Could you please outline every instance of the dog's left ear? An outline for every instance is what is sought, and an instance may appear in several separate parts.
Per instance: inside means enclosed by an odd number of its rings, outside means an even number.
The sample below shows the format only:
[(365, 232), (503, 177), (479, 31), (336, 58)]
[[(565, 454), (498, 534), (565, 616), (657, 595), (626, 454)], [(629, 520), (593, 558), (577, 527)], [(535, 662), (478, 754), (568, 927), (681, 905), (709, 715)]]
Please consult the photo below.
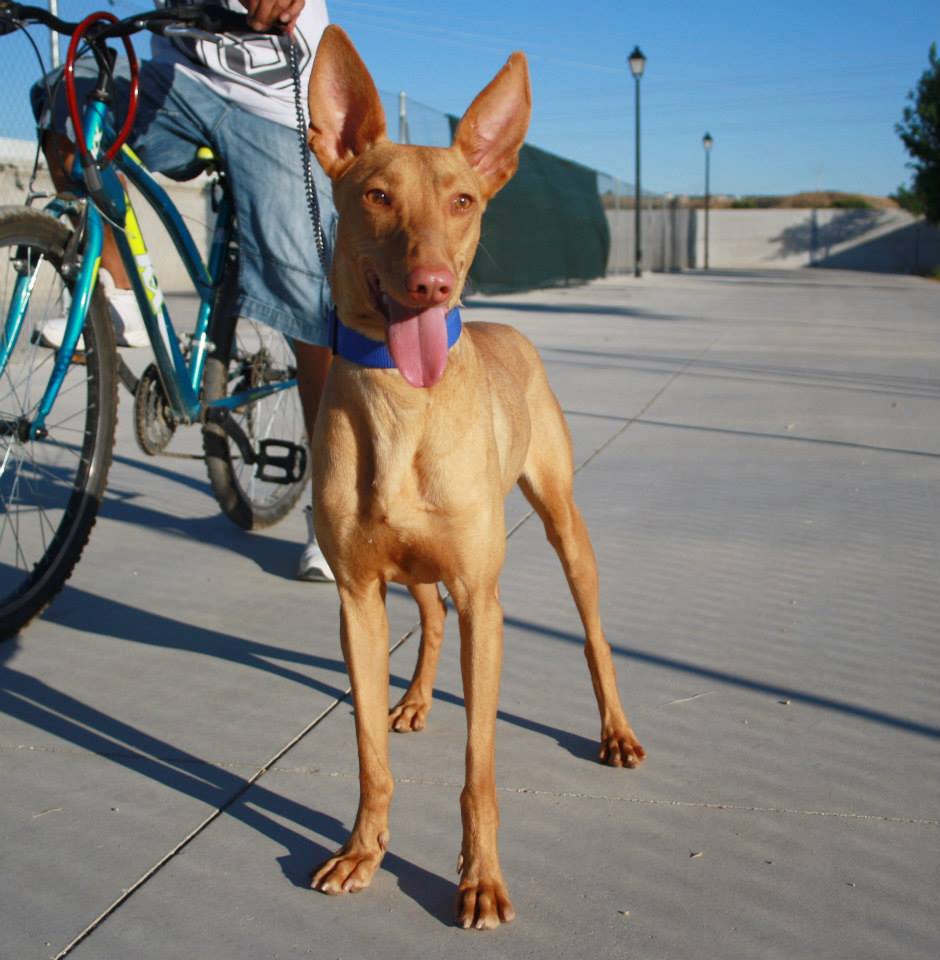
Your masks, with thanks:
[(487, 200), (504, 186), (516, 171), (518, 164), (518, 153), (524, 141), (531, 113), (531, 91), (526, 57), (522, 52), (516, 52), (490, 83), (475, 99), (459, 123), (454, 138), (454, 144), (481, 177)]
[(346, 33), (339, 26), (329, 25), (323, 33), (317, 50), (308, 88), (308, 101), (310, 120), (308, 143), (327, 175), (334, 180), (341, 176), (358, 155), (371, 145), (387, 137), (384, 109), (372, 78)]

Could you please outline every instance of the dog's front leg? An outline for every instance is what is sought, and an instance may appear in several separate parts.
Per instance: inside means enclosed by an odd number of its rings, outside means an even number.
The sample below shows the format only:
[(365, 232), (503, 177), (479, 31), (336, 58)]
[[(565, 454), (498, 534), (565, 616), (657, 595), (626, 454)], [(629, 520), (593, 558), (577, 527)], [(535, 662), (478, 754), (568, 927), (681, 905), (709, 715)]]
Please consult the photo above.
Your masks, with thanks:
[(497, 596), (496, 580), (477, 589), (467, 592), (462, 584), (451, 592), (458, 610), (461, 640), (461, 664), (468, 731), (465, 784), (461, 797), (463, 836), (459, 869), (461, 873), (457, 904), (457, 924), (464, 928), (491, 929), (514, 919), (515, 914), (507, 892), (498, 857), (497, 838), (499, 819), (495, 787), (495, 734), (502, 655), (503, 631), (502, 611)]
[(356, 587), (340, 586), (341, 610), (341, 642), (353, 693), (360, 774), (360, 800), (354, 828), (342, 848), (314, 872), (310, 885), (327, 894), (356, 892), (368, 886), (381, 861), (388, 844), (388, 815), (393, 789), (393, 783), (388, 761), (388, 686), (389, 682), (388, 627), (383, 586), (377, 581)]

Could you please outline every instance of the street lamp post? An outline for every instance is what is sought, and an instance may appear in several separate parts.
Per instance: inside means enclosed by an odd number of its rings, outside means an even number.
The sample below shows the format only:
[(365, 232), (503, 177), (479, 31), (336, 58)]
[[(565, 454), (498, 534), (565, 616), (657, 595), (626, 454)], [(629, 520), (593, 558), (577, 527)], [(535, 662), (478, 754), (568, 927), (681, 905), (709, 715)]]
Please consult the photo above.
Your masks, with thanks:
[(714, 141), (710, 134), (706, 132), (703, 137), (702, 141), (705, 154), (705, 204), (704, 255), (704, 267), (707, 271), (709, 267), (709, 217), (710, 195), (710, 152)]
[(640, 149), (640, 81), (645, 68), (646, 58), (637, 45), (628, 58), (628, 63), (635, 80), (635, 147), (636, 151), (635, 160), (635, 277), (641, 277), (641, 259), (642, 255), (641, 238), (641, 202)]

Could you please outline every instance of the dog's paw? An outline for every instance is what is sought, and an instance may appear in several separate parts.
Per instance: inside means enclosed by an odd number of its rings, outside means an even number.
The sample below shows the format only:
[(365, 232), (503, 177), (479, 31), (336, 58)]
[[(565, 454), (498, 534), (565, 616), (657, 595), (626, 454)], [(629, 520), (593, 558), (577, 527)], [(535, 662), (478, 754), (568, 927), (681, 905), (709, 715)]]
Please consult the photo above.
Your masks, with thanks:
[(458, 890), (456, 920), (457, 925), (464, 929), (476, 929), (481, 930), (494, 929), (502, 923), (508, 923), (515, 919), (515, 913), (503, 881), (497, 880), (482, 880), (476, 883), (462, 882)]
[(359, 892), (369, 886), (384, 854), (384, 844), (374, 851), (355, 847), (348, 849), (344, 848), (317, 868), (312, 875), (310, 883), (312, 888), (329, 895), (336, 895)]
[(629, 726), (602, 734), (599, 756), (600, 762), (610, 766), (617, 767), (636, 768), (646, 757), (646, 752)]
[(401, 733), (422, 731), (425, 727), (430, 704), (422, 700), (405, 699), (399, 702), (389, 713), (389, 730)]

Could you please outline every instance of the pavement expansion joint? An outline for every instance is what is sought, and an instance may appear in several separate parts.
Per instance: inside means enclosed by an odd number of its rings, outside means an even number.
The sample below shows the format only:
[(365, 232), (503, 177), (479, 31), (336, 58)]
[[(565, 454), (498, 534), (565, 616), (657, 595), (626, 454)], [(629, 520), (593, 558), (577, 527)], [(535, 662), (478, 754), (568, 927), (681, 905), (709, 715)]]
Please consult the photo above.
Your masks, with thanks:
[(940, 826), (940, 820), (936, 819), (856, 813), (845, 811), (832, 811), (777, 807), (764, 807), (745, 804), (674, 800), (659, 798), (645, 798), (630, 796), (611, 796), (576, 792), (535, 790), (528, 788), (497, 787), (497, 791), (563, 799), (588, 800), (617, 803), (702, 809), (743, 813), (821, 817), (858, 821), (874, 821), (932, 827)]
[[(635, 415), (625, 418), (621, 426), (612, 433), (610, 437), (599, 446), (575, 468), (575, 474), (585, 467), (620, 437), (633, 424), (641, 421), (641, 419), (674, 384), (680, 378), (704, 357), (719, 342), (717, 338), (695, 356), (687, 360), (672, 375), (652, 396)], [(526, 521), (528, 515), (517, 526)]]
[[(755, 805), (709, 801), (696, 801), (617, 795), (596, 794), (587, 792), (546, 790), (529, 787), (497, 785), (496, 792), (520, 796), (597, 802), (699, 809), (734, 812), (833, 818), (854, 821), (872, 821), (932, 827), (940, 827), (940, 819), (858, 813), (849, 811), (823, 810), (781, 807), (766, 807)], [(271, 773), (348, 780), (358, 780), (358, 773), (351, 771), (333, 771), (312, 767), (297, 767), (278, 766), (269, 768)], [(457, 790), (462, 789), (462, 782), (430, 778), (392, 777), (396, 785), (435, 787)]]

